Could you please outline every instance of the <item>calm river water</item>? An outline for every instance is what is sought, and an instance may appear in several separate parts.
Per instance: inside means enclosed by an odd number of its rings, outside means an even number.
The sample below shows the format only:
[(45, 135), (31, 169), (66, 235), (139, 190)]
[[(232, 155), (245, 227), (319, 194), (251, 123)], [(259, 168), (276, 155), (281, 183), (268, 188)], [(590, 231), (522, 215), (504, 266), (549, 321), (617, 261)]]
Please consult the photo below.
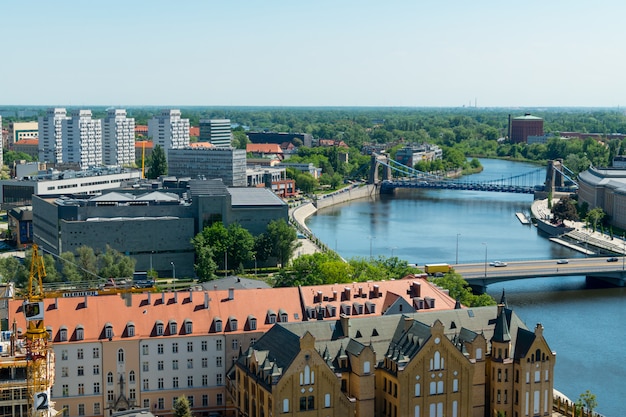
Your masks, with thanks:
[[(395, 256), (417, 264), (444, 262), (452, 263), (481, 262), (485, 261), (485, 250), (489, 260), (551, 259), (584, 256), (553, 243), (539, 233), (535, 227), (521, 225), (515, 216), (516, 211), (529, 212), (532, 196), (505, 193), (440, 190), (398, 190), (394, 196), (382, 196), (376, 200), (361, 200), (324, 209), (308, 219), (307, 224), (316, 236), (344, 257)], [(626, 345), (626, 288), (587, 288), (584, 277), (574, 276), (555, 279), (543, 278), (496, 284), (489, 288), (489, 293), (498, 299), (505, 288), (508, 303), (531, 329), (538, 323), (542, 323), (548, 343), (557, 354), (555, 388), (575, 401), (587, 388), (597, 395), (599, 407), (595, 410), (609, 417), (622, 417), (626, 398), (626, 354), (622, 347)], [(479, 180), (505, 177), (537, 169), (534, 165), (496, 160), (480, 160), (486, 170), (474, 176)]]

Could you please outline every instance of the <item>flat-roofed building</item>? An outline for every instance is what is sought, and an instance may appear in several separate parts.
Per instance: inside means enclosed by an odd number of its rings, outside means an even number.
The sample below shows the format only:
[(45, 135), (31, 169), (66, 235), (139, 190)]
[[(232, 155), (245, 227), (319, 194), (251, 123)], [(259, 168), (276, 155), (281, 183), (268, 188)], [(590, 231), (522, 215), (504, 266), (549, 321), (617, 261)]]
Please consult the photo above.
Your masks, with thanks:
[(626, 230), (626, 168), (601, 168), (591, 167), (578, 175), (578, 191), (579, 203), (588, 203), (589, 209), (600, 208), (606, 213), (612, 225)]
[(102, 120), (98, 119), (92, 119), (92, 114), (91, 110), (72, 110), (71, 117), (62, 121), (62, 158), (60, 162), (78, 165), (81, 170), (102, 166)]
[(39, 150), (39, 161), (43, 162), (58, 163), (63, 163), (62, 122), (68, 119), (66, 108), (48, 108), (44, 116), (39, 117), (38, 126)]
[(202, 178), (209, 179), (221, 179), (226, 186), (233, 187), (246, 187), (246, 151), (230, 147), (228, 148), (211, 147), (211, 148), (196, 146), (188, 146), (182, 149), (173, 149), (169, 151), (168, 162), (168, 174), (173, 176), (180, 177)]
[(544, 136), (543, 123), (543, 119), (539, 117), (533, 116), (527, 112), (524, 116), (516, 117), (510, 120), (510, 141), (513, 143), (526, 143), (529, 136)]
[(201, 119), (199, 123), (199, 135), (198, 140), (201, 142), (208, 142), (217, 147), (231, 147), (232, 138), (231, 123), (229, 119)]
[(181, 118), (181, 112), (177, 109), (164, 109), (157, 115), (148, 121), (148, 136), (151, 137), (155, 145), (159, 145), (164, 149), (169, 164), (169, 149), (180, 149), (189, 145), (190, 139), (189, 132), (190, 126), (189, 119), (185, 119)]
[(126, 109), (109, 109), (106, 116), (102, 121), (102, 160), (105, 165), (124, 166), (134, 166), (135, 162), (135, 119), (127, 117)]
[(8, 128), (8, 147), (11, 148), (13, 144), (25, 139), (37, 139), (39, 134), (38, 122), (10, 122)]

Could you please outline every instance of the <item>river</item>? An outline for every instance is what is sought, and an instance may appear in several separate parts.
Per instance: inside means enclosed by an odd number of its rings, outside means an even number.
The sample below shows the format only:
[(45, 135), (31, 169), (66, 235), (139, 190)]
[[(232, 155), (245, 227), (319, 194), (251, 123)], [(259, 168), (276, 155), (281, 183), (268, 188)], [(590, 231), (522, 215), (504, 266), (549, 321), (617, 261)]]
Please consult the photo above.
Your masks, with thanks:
[[(507, 261), (530, 259), (547, 259), (579, 257), (583, 255), (551, 242), (533, 226), (523, 226), (514, 215), (516, 211), (529, 212), (532, 196), (523, 194), (444, 190), (398, 190), (394, 196), (381, 196), (375, 200), (359, 200), (321, 210), (307, 220), (307, 224), (314, 234), (343, 257), (395, 256), (417, 264), (445, 262), (450, 263), (482, 262), (486, 259)], [(532, 330), (537, 322), (544, 326), (546, 339), (557, 355), (554, 387), (573, 400), (589, 388), (596, 396), (599, 405), (596, 411), (608, 417), (622, 416), (622, 405), (626, 403), (626, 366), (622, 360), (625, 356), (621, 348), (626, 339), (626, 288), (588, 287), (583, 276), (543, 278), (494, 284), (487, 291), (498, 300), (504, 288), (509, 305)], [(474, 176), (478, 180), (506, 177), (537, 169), (535, 165), (497, 160), (481, 160), (485, 171)]]

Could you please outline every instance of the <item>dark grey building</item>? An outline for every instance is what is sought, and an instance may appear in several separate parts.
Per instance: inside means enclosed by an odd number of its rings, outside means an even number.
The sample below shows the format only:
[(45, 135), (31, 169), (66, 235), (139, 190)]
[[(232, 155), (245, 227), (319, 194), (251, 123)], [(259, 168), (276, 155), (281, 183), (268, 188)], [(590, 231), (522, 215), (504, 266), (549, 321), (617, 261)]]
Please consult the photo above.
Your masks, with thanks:
[(105, 251), (107, 245), (137, 260), (136, 270), (147, 270), (152, 267), (162, 275), (167, 275), (175, 268), (177, 277), (194, 276), (194, 251), (191, 240), (203, 227), (221, 221), (227, 226), (236, 222), (256, 236), (264, 232), (269, 221), (281, 219), (288, 220), (288, 205), (266, 188), (227, 188), (218, 180), (191, 180), (188, 189), (171, 192), (161, 189), (155, 191), (137, 190), (126, 190), (111, 192), (98, 196), (79, 196), (67, 197), (33, 196), (33, 239), (43, 250), (56, 255), (68, 251), (75, 252), (78, 247), (85, 245), (97, 251)]
[(246, 150), (230, 148), (197, 148), (187, 147), (183, 149), (170, 149), (168, 153), (168, 174), (172, 176), (211, 179), (221, 179), (225, 185), (233, 187), (244, 187), (247, 185), (246, 168)]

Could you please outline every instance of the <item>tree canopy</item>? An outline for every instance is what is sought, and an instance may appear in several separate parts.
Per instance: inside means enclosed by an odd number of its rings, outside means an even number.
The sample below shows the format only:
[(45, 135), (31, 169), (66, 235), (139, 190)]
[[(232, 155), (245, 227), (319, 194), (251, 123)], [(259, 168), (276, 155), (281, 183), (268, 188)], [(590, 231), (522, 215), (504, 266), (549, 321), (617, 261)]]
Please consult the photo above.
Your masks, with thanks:
[(154, 179), (167, 174), (168, 170), (166, 157), (164, 149), (159, 145), (155, 145), (150, 157), (149, 164), (148, 163), (149, 169), (147, 174), (147, 178)]

